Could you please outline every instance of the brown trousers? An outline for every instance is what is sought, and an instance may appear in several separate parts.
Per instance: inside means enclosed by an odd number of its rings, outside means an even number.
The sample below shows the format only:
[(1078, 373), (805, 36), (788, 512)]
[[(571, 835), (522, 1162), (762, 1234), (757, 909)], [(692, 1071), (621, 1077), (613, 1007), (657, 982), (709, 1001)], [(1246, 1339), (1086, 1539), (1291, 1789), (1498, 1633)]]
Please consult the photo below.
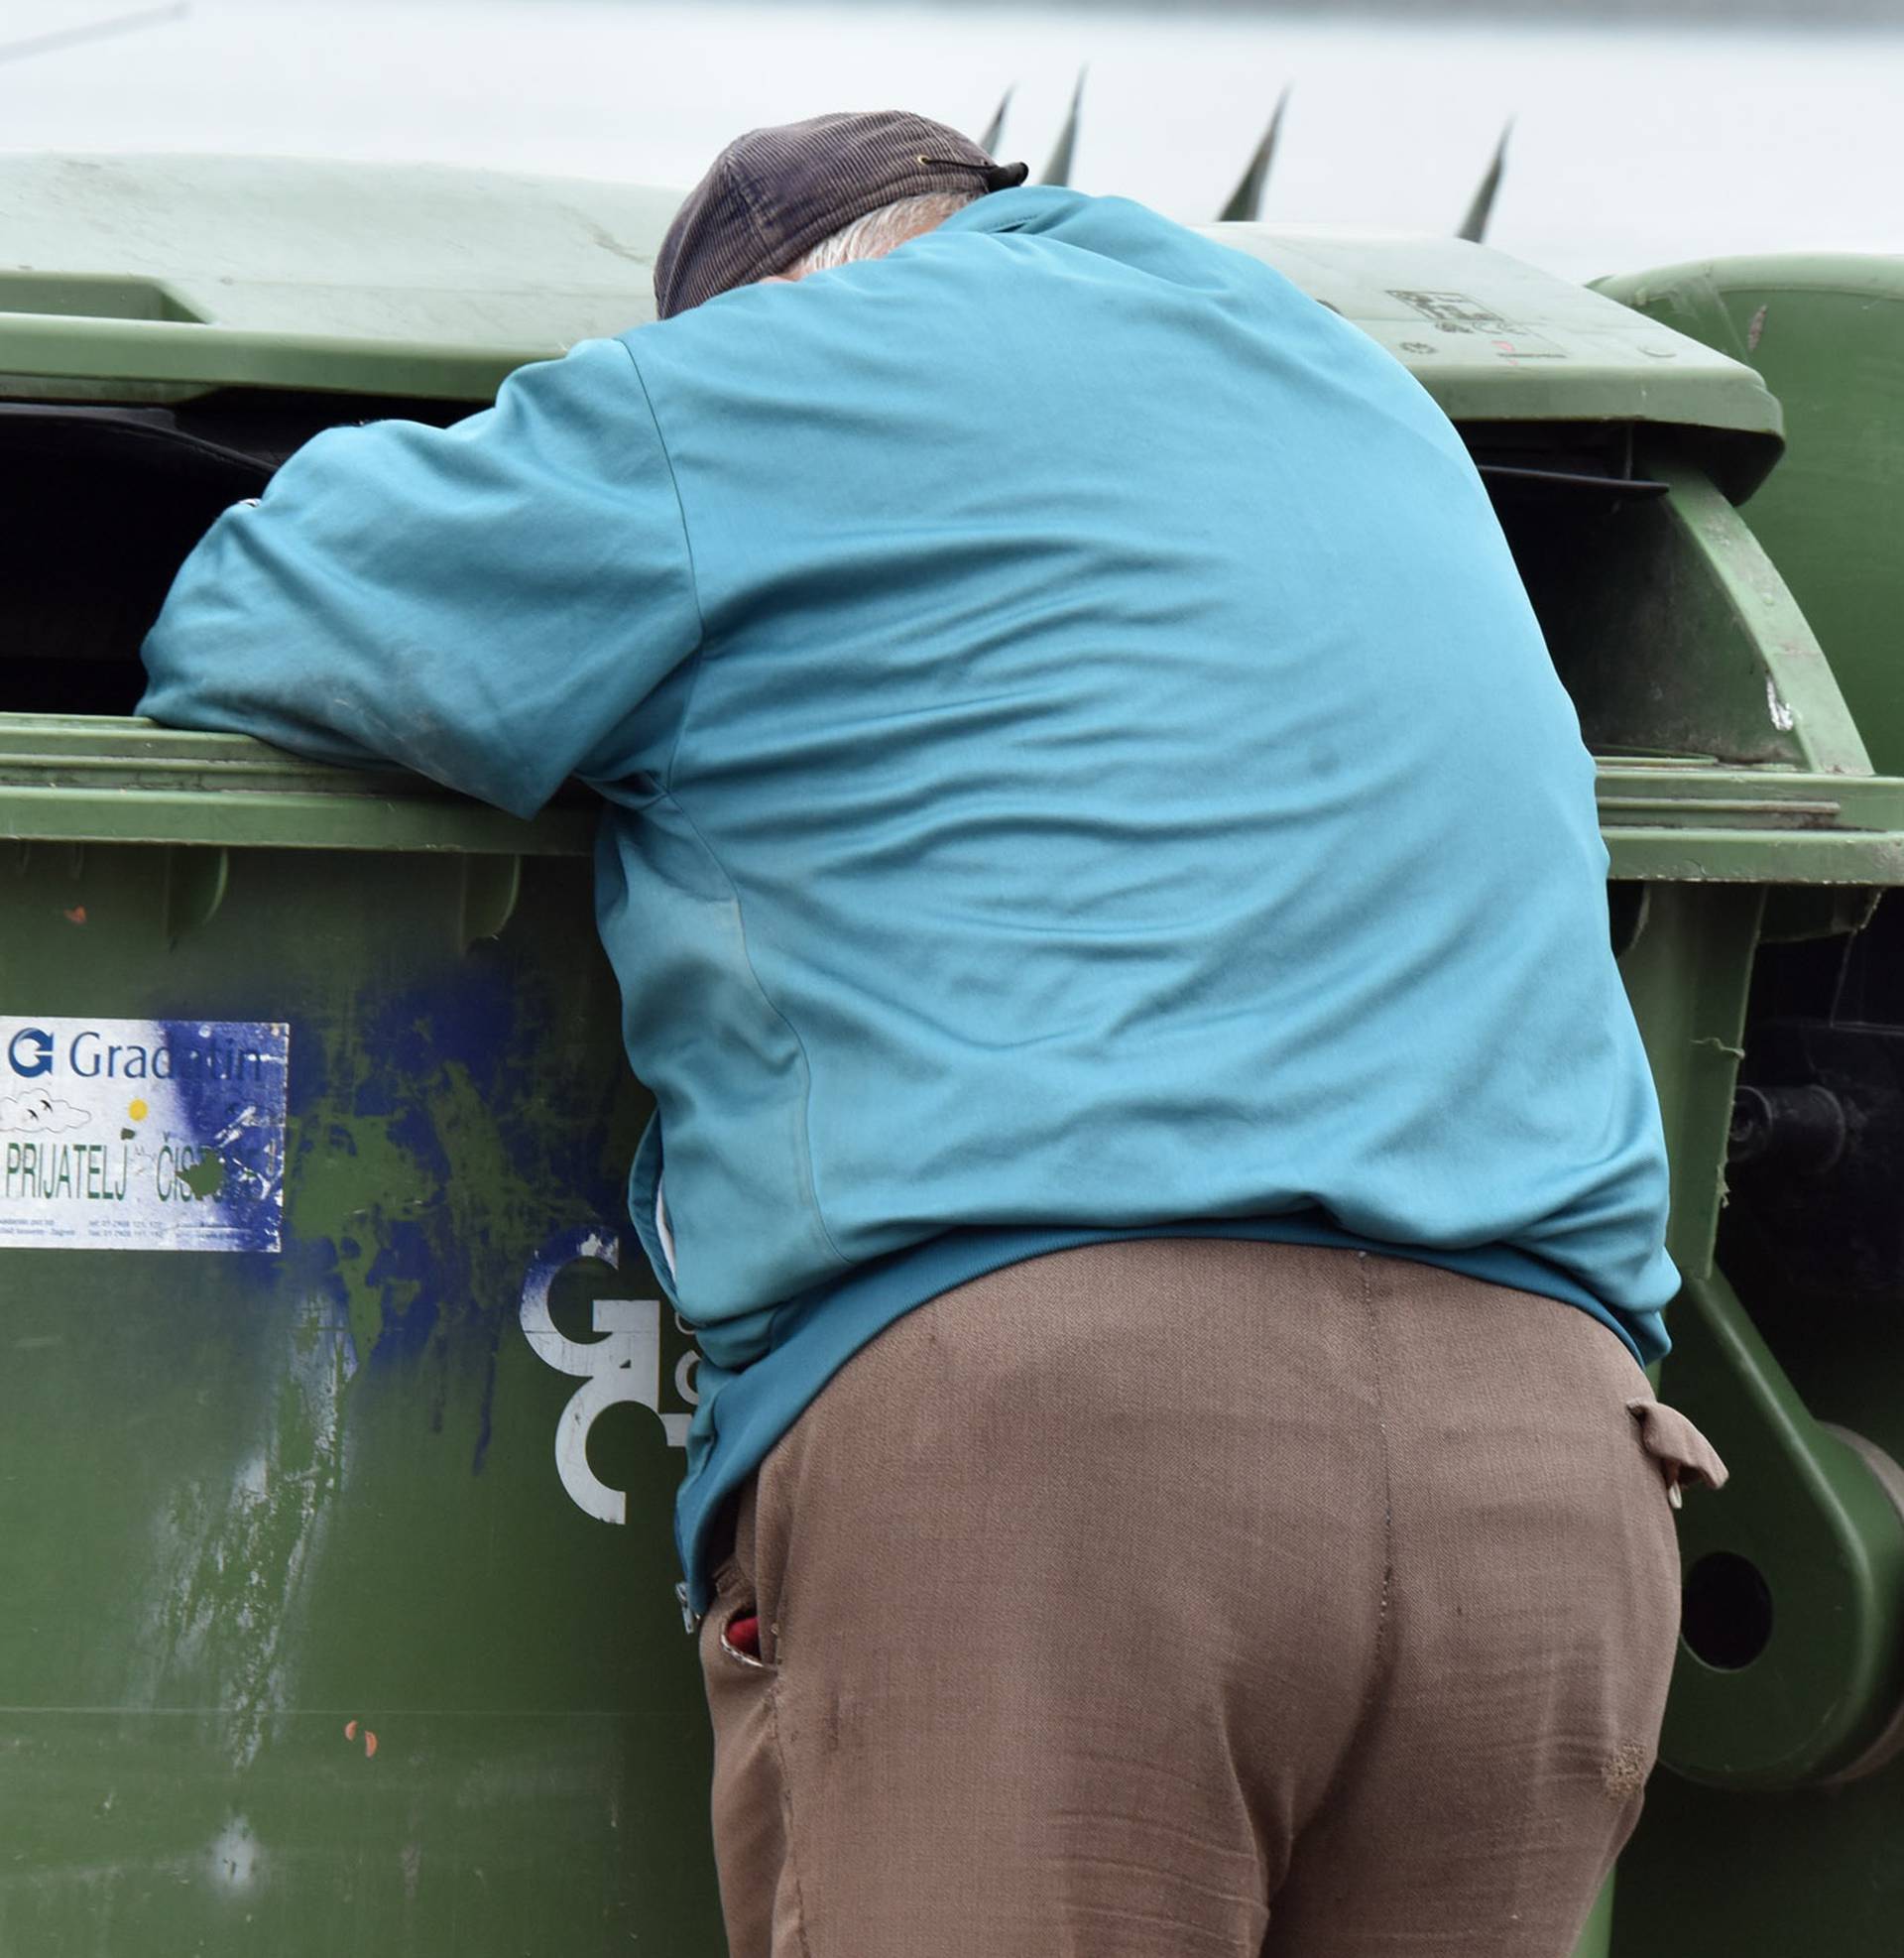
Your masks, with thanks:
[[(1675, 1647), (1680, 1586), (1667, 1484), (1724, 1470), (1606, 1329), (1574, 1307), (1404, 1261), (1338, 1250), (1194, 1239), (1105, 1244), (1025, 1262), (950, 1292), (901, 1319), (848, 1365), (766, 1461), (742, 1501), (701, 1646), (716, 1740), (714, 1826), (731, 1958), (1565, 1958), (1641, 1805)], [(734, 1650), (725, 1629), (758, 1609), (760, 1657)]]

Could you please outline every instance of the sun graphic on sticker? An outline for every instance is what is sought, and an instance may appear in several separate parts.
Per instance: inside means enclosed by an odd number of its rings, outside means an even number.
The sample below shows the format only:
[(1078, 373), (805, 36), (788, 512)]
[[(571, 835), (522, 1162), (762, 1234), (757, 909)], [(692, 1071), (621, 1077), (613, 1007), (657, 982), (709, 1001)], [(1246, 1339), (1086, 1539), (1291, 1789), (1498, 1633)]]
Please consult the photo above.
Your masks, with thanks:
[(127, 1112), (129, 1119), (136, 1123), (144, 1120), (150, 1112), (148, 1103), (143, 1098), (134, 1098), (128, 1105)]

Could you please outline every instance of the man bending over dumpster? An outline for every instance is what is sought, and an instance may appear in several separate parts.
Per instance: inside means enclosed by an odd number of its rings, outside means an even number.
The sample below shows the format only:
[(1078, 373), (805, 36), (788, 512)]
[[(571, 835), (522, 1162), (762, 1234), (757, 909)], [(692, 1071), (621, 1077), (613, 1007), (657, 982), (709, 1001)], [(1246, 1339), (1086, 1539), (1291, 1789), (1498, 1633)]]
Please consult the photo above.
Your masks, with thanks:
[(250, 733), (332, 762), (396, 761), (527, 818), (573, 775), (602, 794), (598, 923), (625, 992), (627, 1051), (657, 1105), (632, 1173), (634, 1224), (706, 1359), (677, 1527), (717, 1737), (713, 1825), (734, 1958), (1359, 1958), (1401, 1948), (1482, 1958), (1565, 1958), (1641, 1802), (1675, 1644), (1679, 1584), (1668, 1491), (1719, 1464), (1639, 1371), (1664, 1351), (1666, 1164), (1652, 1084), (1611, 955), (1590, 761), (1481, 483), (1457, 434), (1401, 366), (1263, 264), (1125, 201), (1036, 186), (933, 122), (890, 113), (829, 117), (740, 138), (686, 201), (654, 265), (659, 320), (517, 373), (489, 410), (446, 431), (394, 421), (319, 435), (196, 550), (146, 646), (155, 719)]

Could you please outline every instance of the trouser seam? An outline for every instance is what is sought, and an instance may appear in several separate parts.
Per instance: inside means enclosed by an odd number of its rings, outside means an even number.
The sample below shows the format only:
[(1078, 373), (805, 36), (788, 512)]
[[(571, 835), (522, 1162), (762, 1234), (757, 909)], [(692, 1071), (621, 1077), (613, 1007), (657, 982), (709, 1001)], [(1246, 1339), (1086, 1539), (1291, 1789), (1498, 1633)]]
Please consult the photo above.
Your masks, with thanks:
[[(774, 1756), (778, 1772), (785, 1867), (793, 1888), (794, 1923), (799, 1958), (812, 1958), (807, 1926), (804, 1890), (796, 1844), (793, 1776), (788, 1757), (783, 1709), (785, 1643), (781, 1630), (788, 1617), (787, 1530), (763, 1527), (763, 1513), (769, 1506), (769, 1462), (763, 1462), (754, 1477), (752, 1513), (746, 1520), (751, 1527), (752, 1589), (764, 1630), (771, 1632), (774, 1648), (768, 1681), (769, 1719)], [(773, 1597), (769, 1600), (763, 1580), (763, 1538), (773, 1546)], [(770, 1946), (776, 1944), (770, 1915)]]
[(1353, 1771), (1356, 1759), (1380, 1695), (1386, 1662), (1394, 1576), (1392, 1487), (1385, 1406), (1382, 1390), (1379, 1335), (1367, 1252), (1354, 1253), (1369, 1353), (1377, 1434), (1381, 1460), (1383, 1522), (1382, 1573), (1378, 1590), (1376, 1629), (1370, 1654), (1368, 1688), (1334, 1770), (1309, 1818), (1291, 1830), (1289, 1852), (1292, 1864), (1309, 1820), (1328, 1813), (1340, 1789)]
[(1387, 1652), (1391, 1600), (1394, 1580), (1393, 1488), (1383, 1379), (1380, 1330), (1372, 1292), (1368, 1254), (1358, 1255), (1358, 1268), (1365, 1318), (1368, 1327), (1382, 1477), (1383, 1526), (1383, 1567), (1378, 1599), (1376, 1631), (1372, 1654), (1368, 1705), (1372, 1705), (1379, 1684)]
[(776, 1668), (769, 1686), (769, 1710), (774, 1757), (778, 1770), (785, 1850), (785, 1866), (792, 1879), (794, 1898), (794, 1922), (800, 1958), (812, 1958), (807, 1931), (803, 1888), (796, 1847), (793, 1792), (781, 1723), (781, 1676)]

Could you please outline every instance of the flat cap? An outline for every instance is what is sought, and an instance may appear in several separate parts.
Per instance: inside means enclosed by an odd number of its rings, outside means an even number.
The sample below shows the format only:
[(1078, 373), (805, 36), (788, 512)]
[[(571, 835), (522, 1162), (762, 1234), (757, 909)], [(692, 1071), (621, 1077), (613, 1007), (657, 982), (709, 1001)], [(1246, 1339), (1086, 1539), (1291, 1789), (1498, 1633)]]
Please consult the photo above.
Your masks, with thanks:
[(930, 119), (898, 110), (828, 115), (749, 132), (727, 146), (675, 215), (654, 267), (657, 315), (668, 318), (717, 295), (782, 271), (810, 248), (857, 218), (901, 198), (937, 191), (982, 193), (1022, 184), (1028, 173), (1025, 164), (999, 165), (967, 137)]

